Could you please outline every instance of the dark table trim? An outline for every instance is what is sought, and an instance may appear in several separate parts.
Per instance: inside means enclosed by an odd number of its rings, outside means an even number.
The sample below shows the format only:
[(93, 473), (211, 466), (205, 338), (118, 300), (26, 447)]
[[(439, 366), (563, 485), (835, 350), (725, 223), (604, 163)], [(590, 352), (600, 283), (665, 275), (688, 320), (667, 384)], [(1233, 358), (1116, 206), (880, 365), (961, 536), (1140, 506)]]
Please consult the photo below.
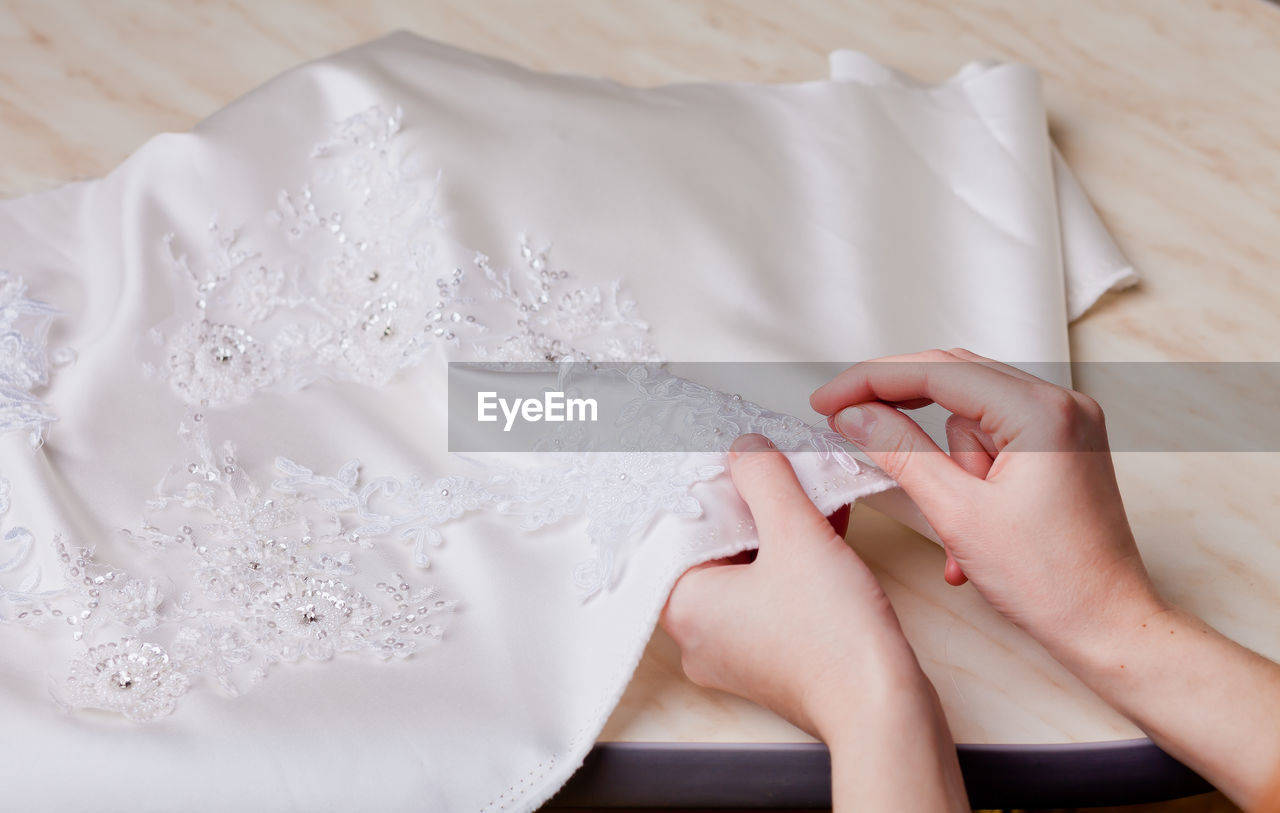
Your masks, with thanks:
[[(825, 745), (814, 744), (597, 743), (576, 775), (548, 805), (562, 807), (822, 808), (830, 806), (830, 758)], [(1212, 789), (1202, 778), (1160, 750), (1148, 739), (1092, 743), (1033, 745), (958, 745), (957, 750), (973, 808), (1081, 807), (1155, 802), (1207, 792)]]

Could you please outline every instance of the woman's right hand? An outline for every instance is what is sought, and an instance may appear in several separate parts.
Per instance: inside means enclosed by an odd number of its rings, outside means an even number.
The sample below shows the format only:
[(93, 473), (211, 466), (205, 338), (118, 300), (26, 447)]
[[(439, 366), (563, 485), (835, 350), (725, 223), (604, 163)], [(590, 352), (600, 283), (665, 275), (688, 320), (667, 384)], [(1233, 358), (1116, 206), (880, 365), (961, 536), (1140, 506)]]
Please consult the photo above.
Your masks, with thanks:
[[(900, 484), (933, 526), (948, 552), (946, 579), (956, 585), (968, 578), (994, 608), (1030, 633), (1060, 658), (1096, 646), (1119, 629), (1132, 629), (1165, 610), (1141, 560), (1123, 508), (1109, 452), (1102, 410), (1091, 398), (1044, 381), (1017, 369), (962, 350), (932, 351), (865, 362), (848, 369), (812, 394), (812, 407), (830, 417), (831, 427), (854, 443)], [(953, 413), (946, 426), (950, 454), (943, 453), (918, 425), (895, 407), (915, 408), (936, 402)]]
[[(966, 575), (995, 608), (1026, 630), (1103, 699), (1142, 728), (1163, 749), (1201, 774), (1243, 807), (1263, 803), (1268, 781), (1280, 768), (1280, 666), (1220, 635), (1198, 618), (1162, 602), (1143, 565), (1123, 509), (1108, 448), (1102, 412), (1094, 400), (963, 350), (927, 352), (855, 365), (813, 394), (812, 405), (902, 485), (938, 533), (948, 552), (947, 580), (959, 584)], [(912, 408), (935, 402), (954, 413), (946, 426), (951, 455), (944, 454), (898, 407)]]

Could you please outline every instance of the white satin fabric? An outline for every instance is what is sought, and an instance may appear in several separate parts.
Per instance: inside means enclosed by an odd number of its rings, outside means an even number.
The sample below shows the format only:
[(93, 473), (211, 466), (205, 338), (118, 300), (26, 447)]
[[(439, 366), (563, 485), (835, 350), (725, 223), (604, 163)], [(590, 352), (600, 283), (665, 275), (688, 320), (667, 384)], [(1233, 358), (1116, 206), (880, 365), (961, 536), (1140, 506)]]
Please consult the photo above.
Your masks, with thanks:
[[(618, 495), (585, 476), (582, 504), (535, 528), (527, 512), (477, 510), (426, 520), (441, 478), (472, 470), (445, 449), (445, 360), (514, 357), (554, 333), (582, 357), (687, 361), (849, 361), (936, 346), (959, 346), (1009, 361), (1067, 361), (1067, 322), (1132, 274), (1048, 140), (1036, 72), (1021, 65), (977, 65), (938, 85), (919, 85), (847, 51), (833, 56), (833, 79), (793, 85), (689, 84), (639, 90), (592, 78), (546, 75), (400, 33), (287, 72), (183, 134), (159, 134), (105, 178), (0, 203), (0, 267), (26, 281), (26, 298), (59, 308), (48, 344), (79, 356), (25, 389), (57, 422), (0, 437), (0, 473), (11, 485), (0, 567), (25, 540), (32, 549), (0, 578), (0, 781), (9, 807), (45, 810), (531, 810), (555, 792), (581, 762), (628, 682), (673, 582), (689, 565), (755, 545), (749, 514), (722, 472), (722, 454), (679, 459), (684, 485), (645, 480), (655, 511), (619, 544), (626, 563), (585, 601), (581, 569), (602, 553), (598, 522)], [(200, 567), (237, 533), (250, 543), (285, 531), (271, 522), (231, 527), (235, 506), (274, 500), (323, 515), (290, 545), (331, 549), (328, 577), (373, 600), (382, 620), (395, 608), (396, 572), (424, 602), (450, 601), (408, 658), (375, 658), (367, 633), (342, 627), (352, 651), (329, 652), (303, 631), (266, 655), (253, 640), (227, 673), (190, 670), (166, 685), (140, 724), (100, 708), (99, 685), (67, 685), (88, 646), (136, 638), (175, 653), (196, 622), (181, 608), (207, 606)], [(428, 339), (437, 275), (447, 290), (455, 267), (467, 269), (454, 336), (378, 357), (378, 336), (399, 343), (406, 321), (360, 322), (376, 310), (350, 280), (401, 284), (390, 301), (411, 309)], [(28, 598), (63, 585), (56, 538), (140, 582), (128, 595), (110, 584), (86, 625), (16, 616), (24, 607), (83, 612), (77, 597)], [(876, 471), (812, 453), (792, 457), (810, 492), (828, 509), (893, 485)], [(537, 297), (541, 270), (566, 270), (549, 289), (577, 309), (536, 335), (493, 289), (505, 268)], [(428, 486), (415, 515), (363, 510), (359, 489), (383, 476), (405, 485), (417, 473)], [(252, 324), (253, 344), (178, 346), (201, 312), (202, 283), (220, 323)], [(809, 422), (806, 385), (741, 394)], [(163, 477), (188, 503), (148, 504)], [(125, 694), (151, 685), (116, 672), (106, 676)], [(39, 345), (14, 312), (0, 326)], [(326, 223), (306, 219), (306, 190), (313, 190)], [(192, 443), (209, 438), (209, 460), (193, 459)], [(215, 511), (192, 494), (206, 481)], [(172, 359), (191, 350), (202, 373)], [(441, 544), (415, 546), (414, 529)], [(368, 527), (369, 547), (348, 532)], [(466, 333), (469, 315), (487, 330)]]

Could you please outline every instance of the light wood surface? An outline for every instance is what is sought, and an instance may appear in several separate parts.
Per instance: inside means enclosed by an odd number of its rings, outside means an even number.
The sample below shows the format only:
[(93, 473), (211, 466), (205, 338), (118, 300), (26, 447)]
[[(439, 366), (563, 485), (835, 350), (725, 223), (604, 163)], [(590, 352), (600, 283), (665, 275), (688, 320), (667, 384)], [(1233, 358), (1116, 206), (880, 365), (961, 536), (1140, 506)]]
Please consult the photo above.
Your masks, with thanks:
[[(638, 85), (697, 79), (796, 81), (824, 77), (828, 51), (850, 46), (924, 79), (940, 79), (972, 59), (993, 57), (1027, 62), (1042, 70), (1054, 138), (1145, 280), (1138, 289), (1108, 298), (1072, 328), (1073, 353), (1080, 360), (1276, 360), (1280, 346), (1280, 9), (1259, 0), (1041, 2), (973, 0), (946, 2), (683, 2), (553, 1), (210, 2), (11, 0), (0, 2), (0, 196), (13, 196), (104, 173), (156, 132), (180, 130), (289, 67), (400, 28), (541, 69), (602, 75)], [(1093, 741), (1140, 735), (1016, 630), (996, 617), (969, 588), (948, 588), (941, 579), (943, 556), (936, 547), (867, 509), (856, 510), (851, 539), (876, 568), (941, 696), (958, 740), (972, 742)], [(1178, 453), (1123, 453), (1116, 458), (1130, 515), (1153, 573), (1167, 594), (1237, 639), (1274, 658), (1280, 652), (1280, 454)], [(778, 741), (805, 739), (804, 735), (746, 702), (697, 689), (682, 679), (675, 645), (659, 632), (604, 737), (623, 740)], [(1211, 392), (1196, 407), (1213, 412)]]

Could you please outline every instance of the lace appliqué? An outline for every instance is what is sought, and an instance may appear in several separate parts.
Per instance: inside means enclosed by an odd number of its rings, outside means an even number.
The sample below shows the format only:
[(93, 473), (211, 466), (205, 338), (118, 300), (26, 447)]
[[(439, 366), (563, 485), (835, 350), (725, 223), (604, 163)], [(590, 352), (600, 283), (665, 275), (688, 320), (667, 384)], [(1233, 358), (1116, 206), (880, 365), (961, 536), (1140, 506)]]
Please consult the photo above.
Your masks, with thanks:
[(295, 390), (321, 378), (380, 386), (439, 346), (447, 358), (479, 358), (512, 361), (554, 359), (652, 361), (657, 352), (643, 337), (648, 328), (617, 283), (609, 290), (574, 285), (568, 272), (551, 267), (547, 248), (538, 249), (522, 236), (518, 247), (525, 267), (517, 274), (496, 268), (485, 254), (475, 254), (470, 268), (446, 265), (440, 248), (449, 242), (432, 212), (439, 175), (430, 183), (395, 139), (402, 126), (402, 111), (375, 107), (338, 124), (311, 154), (318, 166), (312, 179), (295, 191), (282, 191), (266, 217), (268, 232), (255, 224), (230, 232), (211, 220), (209, 244), (196, 259), (178, 248), (176, 235), (167, 237), (172, 264), (191, 291), (186, 320), (155, 328), (152, 337), (164, 355), (148, 364), (188, 404), (226, 405), (240, 403), (263, 389)]
[[(7, 528), (0, 522), (0, 623), (16, 623), (30, 625), (42, 622), (47, 614), (52, 617), (54, 608), (48, 603), (66, 592), (60, 589), (40, 589), (42, 574), (40, 567), (30, 562), (36, 539), (31, 531), (22, 526)], [(11, 483), (0, 476), (0, 521), (10, 510)]]
[[(616, 280), (607, 292), (598, 287), (573, 288), (567, 283), (569, 272), (552, 268), (549, 259), (550, 245), (536, 250), (525, 235), (520, 236), (520, 253), (526, 265), (521, 275), (495, 269), (487, 256), (478, 253), (473, 261), (488, 286), (456, 270), (455, 278), (463, 293), (453, 301), (467, 304), (487, 300), (505, 306), (505, 326), (471, 342), (471, 354), (454, 354), (453, 360), (482, 359), (503, 362), (653, 362), (659, 360), (657, 349), (645, 338), (650, 326), (639, 317), (637, 304), (623, 292), (622, 283)], [(456, 310), (448, 315), (456, 323), (463, 315)]]
[[(664, 446), (724, 455), (736, 437), (749, 433), (762, 434), (785, 452), (812, 454), (820, 461), (835, 463), (846, 475), (845, 487), (856, 480), (876, 490), (896, 485), (880, 468), (861, 463), (851, 452), (847, 440), (828, 428), (817, 428), (793, 416), (771, 411), (736, 394), (723, 392), (675, 375), (656, 365), (623, 366), (617, 372), (626, 377), (642, 395), (625, 406), (619, 419), (621, 425), (628, 427), (632, 437), (652, 445), (654, 436), (662, 436)], [(807, 483), (805, 491), (820, 509), (829, 511), (840, 506), (830, 504), (830, 483)]]
[(577, 515), (587, 517), (587, 533), (597, 556), (578, 565), (574, 574), (575, 584), (587, 598), (610, 585), (617, 574), (617, 562), (627, 544), (641, 537), (658, 517), (667, 514), (689, 518), (702, 516), (702, 506), (689, 492), (694, 484), (719, 476), (725, 470), (720, 460), (692, 459), (687, 455), (648, 452), (551, 454), (552, 464), (524, 469), (509, 469), (494, 477), (494, 501), (499, 512), (520, 517), (522, 529), (535, 530)]
[[(260, 488), (241, 468), (233, 445), (212, 446), (197, 412), (181, 428), (192, 460), (166, 477), (148, 510), (149, 520), (141, 529), (125, 532), (125, 540), (154, 554), (138, 560), (137, 573), (110, 565), (92, 548), (73, 548), (59, 537), (53, 542), (68, 588), (37, 594), (38, 572), (13, 591), (0, 590), (0, 608), (24, 608), (11, 619), (31, 624), (62, 621), (86, 648), (72, 663), (59, 699), (69, 707), (103, 709), (143, 722), (172, 712), (180, 696), (203, 677), (233, 696), (259, 680), (276, 664), (307, 659), (324, 661), (347, 652), (383, 659), (407, 657), (424, 642), (441, 638), (457, 602), (385, 568), (378, 546), (399, 529), (423, 530), (410, 519), (377, 514), (368, 508), (371, 494), (393, 492), (387, 479), (359, 487), (357, 463), (347, 464), (336, 477), (320, 477), (284, 460), (279, 462), (286, 476), (271, 489)], [(6, 536), (19, 544), (16, 557), (0, 565), (0, 574), (15, 567), (30, 550), (31, 534), (17, 528)], [(191, 573), (193, 582), (183, 589), (171, 588), (176, 573)], [(418, 498), (419, 516), (435, 518), (430, 500)], [(204, 522), (164, 518), (178, 506), (182, 517), (201, 516)], [(0, 509), (7, 508), (8, 483), (2, 484)]]
[[(44, 591), (34, 567), (8, 588), (6, 573), (17, 579), (34, 544), (31, 533), (18, 527), (4, 535), (9, 558), (0, 557), (0, 621), (65, 624), (83, 649), (70, 665), (60, 698), (68, 707), (104, 709), (142, 722), (170, 713), (188, 689), (205, 681), (231, 694), (242, 692), (280, 663), (356, 654), (377, 658), (404, 657), (440, 635), (456, 603), (390, 568), (385, 543), (411, 544), (414, 564), (425, 569), (447, 523), (479, 510), (512, 517), (527, 531), (582, 516), (596, 557), (577, 566), (573, 580), (588, 598), (614, 583), (631, 546), (662, 516), (698, 517), (703, 509), (691, 489), (723, 473), (727, 445), (741, 432), (763, 432), (785, 450), (803, 446), (836, 461), (851, 475), (867, 474), (830, 434), (643, 364), (622, 366), (639, 395), (620, 423), (632, 439), (628, 451), (612, 454), (555, 439), (569, 454), (538, 455), (536, 466), (496, 466), (476, 476), (362, 480), (357, 460), (327, 475), (288, 458), (275, 458), (275, 481), (264, 487), (243, 468), (232, 444), (213, 445), (205, 428), (203, 410), (245, 402), (262, 390), (292, 391), (324, 378), (379, 386), (437, 351), (441, 360), (474, 360), (499, 367), (511, 362), (651, 362), (658, 357), (633, 302), (617, 283), (607, 289), (575, 285), (566, 271), (552, 267), (548, 249), (519, 238), (520, 267), (507, 271), (477, 252), (466, 269), (442, 262), (443, 238), (432, 213), (433, 191), (395, 141), (402, 115), (376, 107), (342, 123), (313, 151), (318, 170), (306, 185), (280, 194), (266, 222), (230, 231), (211, 221), (209, 244), (194, 261), (169, 238), (171, 258), (191, 297), (186, 312), (151, 333), (161, 353), (149, 366), (191, 408), (180, 429), (188, 458), (166, 475), (139, 528), (125, 532), (125, 544), (152, 552), (126, 571), (92, 548), (53, 542), (67, 588)], [(45, 323), (18, 346), (23, 387), (47, 380), (47, 369), (29, 361), (42, 358)], [(9, 329), (16, 315), (45, 319), (53, 312), (24, 298), (20, 282), (8, 292), (0, 326)], [(663, 446), (680, 404), (692, 444)], [(0, 480), (0, 515), (7, 506), (8, 484)], [(175, 573), (191, 574), (190, 585), (174, 588)], [(752, 531), (739, 521), (737, 536)]]
[(39, 446), (45, 427), (57, 419), (47, 405), (34, 395), (33, 390), (48, 385), (52, 363), (70, 361), (69, 353), (58, 354), (51, 360), (47, 347), (47, 334), (50, 326), (59, 311), (51, 306), (26, 297), (26, 285), (22, 277), (0, 268), (0, 435), (12, 431), (27, 431), (32, 445)]
[(127, 638), (119, 642), (111, 642), (93, 647), (73, 662), (66, 686), (70, 702), (74, 707), (94, 708), (121, 713), (133, 721), (144, 722), (170, 714), (189, 685), (189, 678), (179, 670), (170, 656), (161, 646)]
[(314, 494), (327, 509), (339, 512), (353, 512), (360, 524), (351, 529), (348, 536), (354, 542), (394, 533), (404, 540), (412, 542), (414, 563), (423, 568), (431, 566), (427, 547), (439, 545), (443, 540), (439, 526), (468, 512), (476, 510), (494, 499), (493, 493), (480, 481), (460, 476), (442, 477), (430, 482), (415, 476), (405, 481), (389, 477), (379, 478), (357, 489), (358, 463), (352, 460), (335, 476), (324, 476), (286, 458), (277, 458), (276, 467), (285, 476), (272, 484), (276, 491), (287, 494)]
[[(792, 416), (776, 413), (734, 394), (725, 393), (675, 375), (659, 364), (571, 364), (558, 366), (556, 390), (595, 392), (591, 379), (623, 380), (638, 396), (625, 402), (605, 436), (583, 431), (583, 424), (553, 423), (534, 446), (545, 453), (533, 456), (540, 464), (524, 469), (497, 469), (493, 499), (498, 511), (520, 517), (524, 529), (537, 529), (572, 516), (585, 516), (595, 558), (578, 565), (574, 582), (588, 597), (614, 584), (631, 545), (643, 536), (658, 517), (668, 514), (692, 519), (702, 515), (702, 506), (690, 491), (696, 484), (723, 474), (731, 441), (745, 433), (764, 434), (782, 451), (839, 467), (838, 481), (803, 478), (808, 496), (824, 511), (834, 511), (833, 497), (845, 495), (855, 484), (864, 492), (882, 490), (895, 484), (882, 471), (855, 458), (843, 438), (825, 427), (815, 428)], [(528, 375), (536, 365), (521, 365), (513, 371)]]

